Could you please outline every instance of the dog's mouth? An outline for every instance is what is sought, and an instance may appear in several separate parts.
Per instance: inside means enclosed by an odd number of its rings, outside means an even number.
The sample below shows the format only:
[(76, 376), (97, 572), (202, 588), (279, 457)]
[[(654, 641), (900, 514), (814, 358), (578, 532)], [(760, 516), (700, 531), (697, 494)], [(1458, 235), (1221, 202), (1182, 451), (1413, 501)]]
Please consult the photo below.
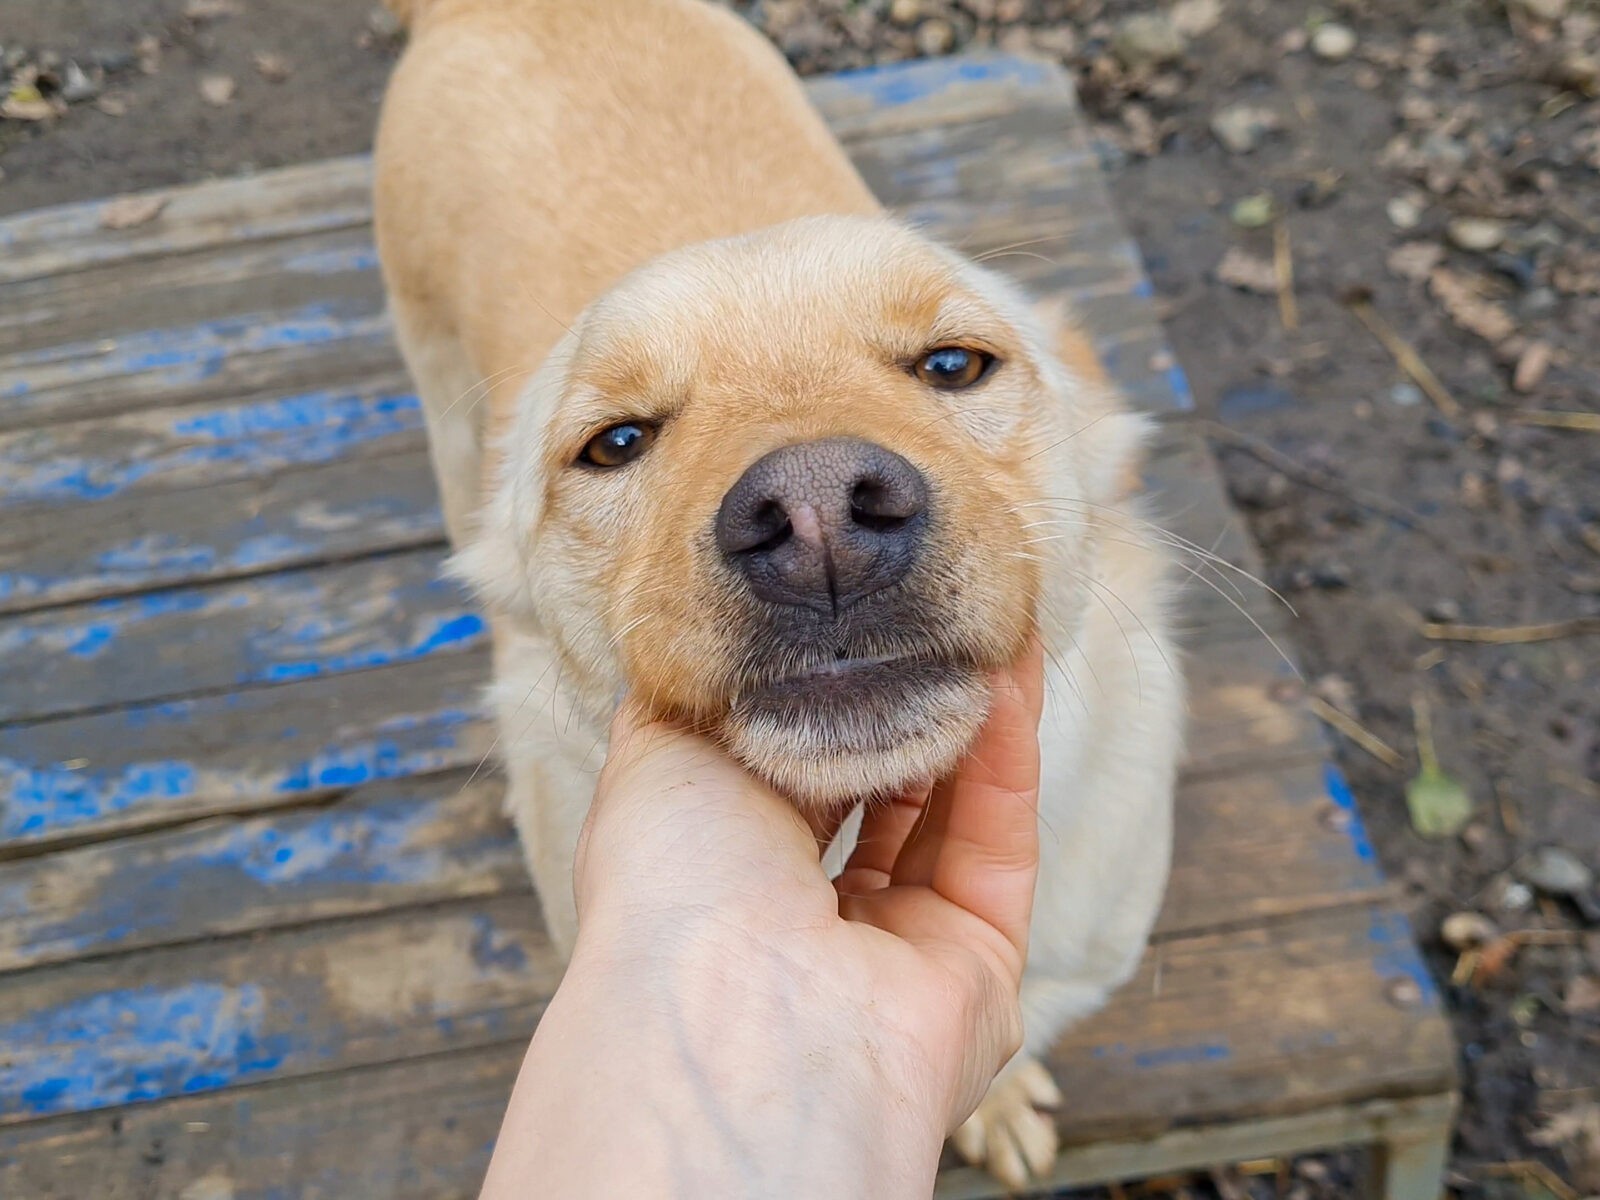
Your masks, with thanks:
[(799, 801), (824, 804), (878, 794), (936, 777), (950, 768), (976, 732), (986, 712), (988, 698), (982, 669), (971, 663), (908, 654), (841, 656), (819, 660), (751, 684), (731, 706), (724, 730), (739, 757)]
[(781, 723), (830, 724), (845, 721), (855, 724), (857, 733), (864, 732), (858, 724), (861, 718), (875, 718), (874, 723), (885, 727), (895, 724), (892, 717), (923, 694), (970, 672), (972, 668), (912, 655), (875, 655), (858, 657), (842, 656), (820, 661), (747, 690), (734, 705), (735, 715), (753, 719), (765, 718)]

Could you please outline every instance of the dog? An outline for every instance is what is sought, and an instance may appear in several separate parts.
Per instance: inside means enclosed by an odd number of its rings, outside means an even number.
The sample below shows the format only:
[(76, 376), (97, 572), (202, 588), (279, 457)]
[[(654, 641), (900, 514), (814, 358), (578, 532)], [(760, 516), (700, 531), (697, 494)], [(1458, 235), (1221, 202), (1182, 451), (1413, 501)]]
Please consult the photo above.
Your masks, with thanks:
[(1098, 1009), (1137, 966), (1165, 886), (1184, 697), (1168, 630), (1173, 599), (1163, 543), (1131, 495), (1147, 422), (1123, 409), (1071, 316), (885, 215), (775, 49), (732, 12), (697, 0), (390, 0), (412, 36), (385, 99), (376, 150), (376, 234), (398, 340), (421, 397), (456, 570), (480, 592), (493, 631), (493, 699), (512, 815), (557, 949), (569, 953), (576, 933), (571, 864), (617, 695), (630, 689), (659, 716), (696, 725), (811, 814), (837, 813), (951, 770), (986, 718), (985, 676), (1039, 637), (1049, 653), (1041, 809), (1043, 859), (1023, 993), (1025, 1043), (953, 1144), (1013, 1188), (1047, 1174), (1058, 1151), (1050, 1109), (1061, 1101), (1039, 1059), (1068, 1025)]

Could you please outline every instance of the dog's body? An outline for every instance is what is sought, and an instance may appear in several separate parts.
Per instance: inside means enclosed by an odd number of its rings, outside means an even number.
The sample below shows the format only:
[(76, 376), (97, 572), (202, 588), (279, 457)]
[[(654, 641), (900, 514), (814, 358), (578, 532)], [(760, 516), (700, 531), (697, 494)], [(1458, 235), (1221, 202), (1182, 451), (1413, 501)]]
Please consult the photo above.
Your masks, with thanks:
[(1055, 1147), (1030, 1061), (1127, 978), (1140, 955), (1165, 882), (1183, 701), (1168, 642), (1163, 554), (1122, 494), (1143, 427), (1117, 408), (1084, 341), (1062, 321), (1043, 322), (1006, 283), (886, 220), (777, 53), (732, 14), (696, 0), (395, 0), (414, 32), (387, 99), (377, 154), (377, 231), (400, 342), (422, 397), (450, 533), (490, 609), (495, 637), (495, 700), (514, 816), (556, 945), (572, 946), (571, 863), (615, 695), (630, 686), (663, 714), (695, 722), (805, 806), (836, 809), (948, 770), (983, 719), (982, 673), (1010, 660), (1036, 630), (1051, 652), (1044, 727), (1043, 862), (1023, 995), (1027, 1043), (956, 1143), (1012, 1183), (1047, 1168)]

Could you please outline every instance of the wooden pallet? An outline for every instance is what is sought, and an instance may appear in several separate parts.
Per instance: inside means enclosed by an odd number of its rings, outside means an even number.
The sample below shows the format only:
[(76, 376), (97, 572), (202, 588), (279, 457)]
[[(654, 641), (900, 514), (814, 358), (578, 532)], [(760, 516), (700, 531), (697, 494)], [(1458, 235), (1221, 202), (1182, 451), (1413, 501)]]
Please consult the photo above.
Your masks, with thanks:
[[(485, 628), (465, 596), (438, 578), (442, 531), (417, 408), (390, 341), (370, 238), (367, 160), (347, 159), (171, 191), (161, 216), (131, 230), (102, 229), (99, 202), (66, 206), (0, 221), (0, 1196), (23, 1198), (467, 1197), (475, 1194), (515, 1069), (558, 971), (491, 778), (468, 778), (491, 741), (477, 692), (486, 675)], [(1103, 1015), (1067, 1035), (1054, 1060), (1071, 1103), (1060, 1119), (1067, 1148), (1054, 1184), (1072, 1184), (1352, 1143), (1378, 1143), (1390, 1192), (1414, 1200), (1436, 1194), (1453, 1099), (1452, 1051), (1439, 1003), (1290, 667), (1277, 654), (1286, 620), (1259, 589), (1225, 578), (1184, 604), (1194, 701), (1171, 893), (1144, 970)], [(1035, 290), (1076, 300), (1120, 386), (1164, 422), (1149, 480), (1171, 529), (1253, 571), (1256, 557), (1185, 414), (1189, 392), (1157, 329), (1136, 254), (1115, 219), (1063, 74), (1016, 58), (978, 56), (814, 80), (810, 92), (884, 200), (969, 253), (1015, 248), (993, 260)], [(949, 1170), (941, 1196), (993, 1195), (981, 1174)]]

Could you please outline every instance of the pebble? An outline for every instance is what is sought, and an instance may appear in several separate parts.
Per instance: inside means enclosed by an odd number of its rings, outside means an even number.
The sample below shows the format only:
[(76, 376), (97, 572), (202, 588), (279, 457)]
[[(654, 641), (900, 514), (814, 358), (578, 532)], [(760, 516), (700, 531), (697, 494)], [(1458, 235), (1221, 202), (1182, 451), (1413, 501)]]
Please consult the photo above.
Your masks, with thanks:
[(1568, 10), (1568, 0), (1506, 0), (1506, 7), (1532, 19), (1545, 23), (1555, 23), (1565, 16)]
[(1391, 388), (1388, 394), (1389, 401), (1399, 407), (1415, 407), (1421, 404), (1425, 397), (1421, 389), (1412, 383), (1402, 381)]
[(70, 104), (92, 100), (99, 96), (103, 89), (100, 81), (86, 72), (75, 62), (69, 60), (64, 69), (60, 94), (62, 99)]
[(1457, 601), (1447, 598), (1442, 598), (1429, 605), (1426, 614), (1430, 621), (1443, 624), (1452, 624), (1459, 623), (1462, 618), (1462, 607)]
[(926, 56), (940, 56), (948, 53), (955, 47), (956, 35), (953, 26), (946, 20), (935, 18), (923, 22), (916, 28), (915, 39), (918, 52)]
[(1118, 26), (1112, 41), (1112, 50), (1119, 62), (1129, 70), (1160, 66), (1181, 59), (1187, 50), (1187, 40), (1167, 16), (1161, 13), (1142, 13), (1129, 16)]
[(1551, 287), (1539, 287), (1529, 291), (1522, 299), (1518, 306), (1518, 313), (1526, 320), (1536, 319), (1548, 316), (1558, 308), (1561, 302), (1559, 294)]
[(1251, 104), (1234, 104), (1219, 110), (1212, 117), (1210, 127), (1219, 142), (1232, 154), (1240, 155), (1252, 153), (1267, 134), (1279, 128), (1280, 122), (1276, 114), (1270, 109)]
[(890, 9), (890, 18), (895, 24), (905, 27), (910, 27), (916, 24), (922, 16), (923, 10), (921, 0), (893, 0)]
[(1465, 911), (1451, 914), (1441, 923), (1440, 936), (1445, 945), (1458, 953), (1485, 945), (1499, 937), (1499, 930), (1495, 923), (1487, 917), (1475, 912)]
[(1262, 228), (1271, 223), (1275, 215), (1275, 204), (1272, 195), (1266, 192), (1261, 192), (1244, 198), (1235, 203), (1230, 212), (1231, 221), (1239, 227), (1249, 229)]
[(1533, 852), (1517, 864), (1516, 872), (1524, 882), (1550, 895), (1569, 896), (1590, 891), (1594, 883), (1594, 872), (1569, 851), (1559, 846), (1544, 846)]
[(1390, 200), (1385, 208), (1390, 221), (1396, 228), (1408, 231), (1416, 228), (1421, 222), (1423, 214), (1422, 206), (1412, 199), (1405, 197), (1397, 197)]
[(1508, 230), (1504, 222), (1486, 218), (1463, 217), (1452, 220), (1447, 227), (1447, 234), (1452, 244), (1465, 251), (1483, 253), (1494, 249), (1505, 241)]
[(1329, 22), (1320, 26), (1311, 36), (1310, 45), (1312, 52), (1318, 57), (1326, 61), (1335, 62), (1342, 61), (1350, 57), (1357, 47), (1357, 35), (1349, 27), (1335, 22)]

